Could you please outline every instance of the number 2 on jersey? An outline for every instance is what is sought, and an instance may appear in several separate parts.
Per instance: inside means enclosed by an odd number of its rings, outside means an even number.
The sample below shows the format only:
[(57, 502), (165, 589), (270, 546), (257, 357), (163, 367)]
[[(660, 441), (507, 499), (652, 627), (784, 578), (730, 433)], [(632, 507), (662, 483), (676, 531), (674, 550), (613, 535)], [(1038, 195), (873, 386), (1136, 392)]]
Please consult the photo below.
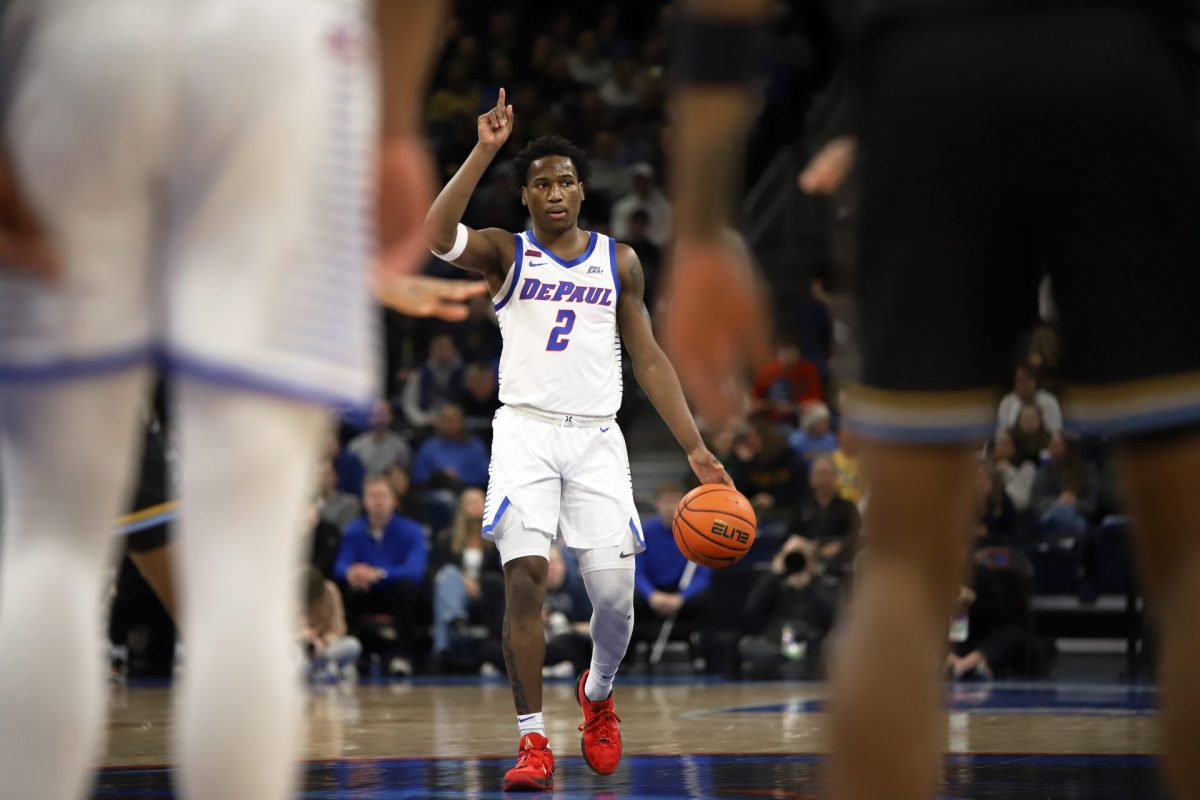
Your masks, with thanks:
[(570, 309), (563, 309), (558, 312), (556, 321), (560, 324), (551, 330), (546, 350), (558, 352), (564, 351), (569, 344), (569, 340), (565, 338), (571, 331), (575, 323), (576, 315), (575, 311)]

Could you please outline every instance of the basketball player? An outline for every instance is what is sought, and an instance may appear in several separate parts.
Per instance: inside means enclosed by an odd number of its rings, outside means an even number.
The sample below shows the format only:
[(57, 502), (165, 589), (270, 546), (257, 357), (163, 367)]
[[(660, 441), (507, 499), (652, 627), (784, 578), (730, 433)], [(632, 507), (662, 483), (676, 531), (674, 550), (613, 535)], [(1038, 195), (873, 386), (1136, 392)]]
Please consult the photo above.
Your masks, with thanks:
[(584, 714), (582, 748), (588, 766), (602, 775), (615, 771), (622, 752), (611, 687), (633, 630), (634, 557), (645, 548), (634, 505), (625, 443), (614, 419), (622, 398), (621, 343), (628, 349), (639, 381), (682, 447), (701, 482), (732, 484), (720, 463), (703, 445), (672, 367), (654, 339), (643, 300), (644, 276), (634, 249), (577, 225), (589, 170), (584, 153), (561, 137), (546, 137), (531, 142), (515, 158), (515, 179), (533, 222), (533, 229), (515, 234), (497, 229), (471, 230), (460, 222), (474, 188), (512, 131), (513, 111), (501, 88), (497, 105), (478, 119), (478, 144), (434, 203), (426, 220), (428, 236), (438, 257), (484, 276), (492, 294), (504, 341), (500, 369), (500, 410), (496, 413), (484, 535), (496, 541), (505, 569), (506, 599), (503, 646), (521, 734), (518, 763), (505, 777), (505, 789), (536, 790), (552, 788), (554, 763), (543, 725), (541, 673), (545, 648), (541, 618), (550, 546), (558, 531), (576, 552), (592, 606), (593, 656), (575, 691)]
[[(1132, 513), (1147, 597), (1160, 622), (1165, 767), (1173, 798), (1200, 799), (1200, 684), (1200, 469), (1200, 331), (1190, 307), (1200, 292), (1200, 151), (1196, 139), (1195, 54), (1188, 51), (1184, 0), (1097, 3), (936, 0), (878, 0), (857, 8), (858, 151), (862, 198), (857, 294), (862, 373), (848, 400), (847, 423), (861, 436), (871, 545), (858, 582), (856, 607), (834, 668), (832, 792), (836, 800), (929, 798), (936, 792), (945, 728), (939, 705), (937, 668), (964, 563), (973, 444), (989, 434), (1010, 348), (1035, 317), (1039, 277), (1050, 273), (1064, 333), (1067, 415), (1079, 429), (1115, 437), (1127, 504)], [(725, 76), (717, 92), (736, 99), (722, 107), (683, 103), (682, 131), (700, 131), (697, 140), (745, 120), (742, 76)], [(740, 4), (695, 0), (683, 41), (738, 44), (761, 3), (744, 1), (742, 25), (723, 24), (711, 7)], [(709, 140), (685, 153), (680, 173), (737, 157)], [(814, 188), (834, 186), (839, 166), (828, 161), (814, 165), (804, 181)], [(680, 346), (688, 346), (687, 332), (711, 325), (674, 307)], [(693, 214), (721, 214), (722, 194), (701, 196)], [(680, 262), (678, 281), (690, 282), (693, 264)], [(727, 286), (708, 285), (707, 294), (726, 296)], [(683, 88), (684, 97), (707, 91), (694, 85)]]
[[(0, 27), (0, 253), (0, 454), (6, 531), (0, 577), (0, 772), (4, 797), (70, 800), (83, 796), (102, 731), (101, 586), (112, 545), (111, 523), (128, 498), (142, 401), (155, 359), (172, 372), (176, 422), (181, 444), (183, 515), (178, 533), (181, 626), (188, 634), (188, 660), (177, 727), (181, 793), (188, 798), (275, 800), (291, 797), (300, 731), (300, 689), (292, 664), (300, 519), (312, 476), (326, 403), (364, 404), (373, 394), (375, 346), (367, 276), (376, 246), (370, 218), (378, 112), (368, 6), (350, 0), (9, 0)], [(434, 1), (388, 0), (376, 4), (383, 51), (385, 215), (381, 291), (404, 306), (427, 171), (418, 142), (422, 78), (441, 11)], [(435, 307), (429, 283), (419, 283), (414, 303)]]

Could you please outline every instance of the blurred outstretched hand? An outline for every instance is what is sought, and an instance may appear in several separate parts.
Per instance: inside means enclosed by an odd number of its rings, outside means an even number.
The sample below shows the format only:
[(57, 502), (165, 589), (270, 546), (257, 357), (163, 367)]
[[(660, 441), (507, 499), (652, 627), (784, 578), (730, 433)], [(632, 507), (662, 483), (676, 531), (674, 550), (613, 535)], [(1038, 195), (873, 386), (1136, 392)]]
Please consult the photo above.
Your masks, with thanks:
[(743, 407), (753, 370), (770, 359), (770, 316), (750, 253), (738, 237), (731, 234), (719, 240), (702, 241), (677, 240), (668, 281), (664, 321), (666, 346), (687, 394), (699, 415), (712, 425), (725, 422)]

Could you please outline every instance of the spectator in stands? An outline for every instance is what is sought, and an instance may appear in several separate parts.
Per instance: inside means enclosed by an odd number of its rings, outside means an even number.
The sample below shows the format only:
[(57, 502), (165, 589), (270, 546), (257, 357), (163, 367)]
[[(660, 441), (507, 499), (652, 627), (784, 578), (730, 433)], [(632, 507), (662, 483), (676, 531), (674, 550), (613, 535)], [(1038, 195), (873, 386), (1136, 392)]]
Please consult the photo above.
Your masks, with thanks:
[(468, 433), (462, 408), (455, 403), (447, 402), (442, 405), (438, 413), (436, 434), (425, 441), (419, 449), (413, 466), (412, 477), (418, 485), (436, 488), (484, 487), (487, 483), (489, 459), (487, 451), (480, 439)]
[(1038, 377), (1038, 386), (1052, 395), (1057, 395), (1057, 388), (1060, 382), (1059, 374), (1060, 346), (1058, 334), (1052, 324), (1042, 321), (1035, 328), (1030, 337), (1027, 358), (1029, 365), (1035, 370)]
[(468, 489), (462, 492), (452, 526), (440, 532), (435, 538), (429, 570), (433, 577), (433, 644), (435, 661), (446, 667), (456, 657), (474, 657), (474, 652), (462, 653), (456, 646), (472, 644), (461, 640), (458, 630), (472, 621), (483, 623), (497, 638), (500, 634), (503, 615), (503, 568), (495, 544), (482, 536), (485, 493), (479, 489)]
[(361, 459), (351, 451), (342, 447), (333, 426), (326, 434), (323, 452), (323, 456), (332, 462), (337, 473), (337, 488), (341, 491), (351, 494), (357, 497), (361, 495), (362, 487), (367, 473)]
[(1085, 531), (1099, 503), (1099, 484), (1080, 453), (1079, 443), (1059, 433), (1052, 436), (1048, 448), (1049, 458), (1043, 462), (1037, 471), (1032, 493), (1033, 508), (1043, 531), (1078, 532)]
[(795, 426), (798, 420), (800, 407), (809, 402), (824, 402), (823, 389), (819, 373), (815, 365), (803, 358), (799, 346), (793, 339), (781, 337), (777, 347), (776, 358), (761, 369), (756, 377), (753, 388), (753, 397), (762, 404), (772, 420), (779, 423)]
[(733, 463), (729, 467), (731, 478), (760, 514), (772, 510), (781, 515), (789, 514), (792, 508), (804, 491), (804, 477), (803, 466), (788, 447), (786, 438), (776, 425), (760, 413), (735, 439)]
[(353, 438), (347, 448), (358, 457), (368, 474), (383, 474), (392, 464), (408, 465), (411, 458), (411, 450), (406, 440), (392, 429), (394, 420), (391, 408), (387, 401), (381, 399), (376, 401), (373, 407), (370, 422), (370, 429)]
[[(468, 304), (468, 317), (465, 321), (453, 324), (451, 328), (457, 348), (466, 363), (479, 363), (498, 364), (502, 340), (497, 319), (492, 308), (492, 299), (486, 295), (472, 297)], [(519, 223), (515, 229), (521, 229)]]
[(640, 85), (637, 62), (628, 56), (617, 59), (613, 67), (612, 74), (600, 85), (598, 92), (601, 99), (609, 108), (619, 111), (633, 107), (638, 102)]
[[(591, 147), (589, 152), (591, 172), (587, 187), (588, 193), (587, 201), (589, 205), (595, 200), (601, 201), (597, 210), (589, 210), (589, 214), (601, 214), (611, 220), (611, 210), (614, 202), (628, 193), (632, 185), (628, 167), (619, 160), (616, 135), (608, 128), (595, 128), (589, 131), (591, 138)], [(591, 95), (595, 107), (591, 110), (598, 114), (601, 108), (598, 99)], [(581, 99), (581, 106), (589, 103), (589, 95), (585, 94)], [(628, 238), (621, 241), (628, 242)]]
[(1046, 430), (1040, 411), (1037, 406), (1026, 404), (1019, 411), (1015, 426), (1010, 429), (1016, 452), (1015, 458), (1017, 462), (1028, 461), (1039, 464), (1045, 456), (1050, 440), (1050, 433)]
[(567, 71), (572, 80), (583, 86), (597, 88), (607, 81), (613, 70), (612, 63), (601, 54), (599, 41), (596, 32), (589, 30), (579, 32), (575, 45), (567, 59)]
[(636, 556), (635, 640), (650, 640), (656, 636), (663, 622), (672, 615), (676, 615), (675, 634), (684, 637), (701, 622), (705, 612), (706, 594), (711, 582), (711, 568), (696, 566), (687, 586), (680, 585), (689, 562), (674, 542), (672, 522), (676, 508), (684, 493), (683, 485), (672, 481), (658, 485), (655, 500), (656, 515), (642, 520), (642, 529), (647, 549)]
[(561, 107), (578, 92), (579, 86), (570, 76), (567, 68), (568, 56), (560, 49), (555, 49), (551, 53), (542, 71), (538, 76), (537, 86), (540, 94), (546, 101), (545, 113), (539, 121), (540, 131), (549, 133), (558, 128), (562, 118)]
[(464, 58), (459, 57), (449, 63), (444, 78), (430, 97), (427, 107), (427, 116), (430, 122), (444, 122), (457, 117), (475, 117), (480, 95), (479, 87), (472, 81), (469, 64)]
[(344, 680), (353, 680), (357, 675), (355, 664), (363, 651), (358, 639), (349, 635), (341, 594), (336, 584), (329, 580), (317, 569), (310, 567), (305, 570), (305, 608), (302, 642), (308, 662), (310, 679), (317, 682)]
[(990, 463), (985, 459), (981, 459), (977, 466), (975, 486), (976, 523), (976, 537), (982, 543), (988, 545), (1006, 545), (1011, 543), (1017, 532), (1015, 509), (1001, 482)]
[(1051, 434), (1061, 431), (1063, 423), (1060, 405), (1056, 397), (1052, 394), (1039, 387), (1037, 372), (1029, 363), (1022, 363), (1015, 369), (1014, 389), (1002, 398), (997, 412), (997, 430), (1007, 430), (1017, 425), (1019, 413), (1024, 405), (1034, 405), (1040, 412), (1043, 424), (1047, 432)]
[(1011, 551), (1007, 548), (985, 548), (977, 551), (973, 560), (972, 589), (963, 586), (960, 592), (960, 604), (967, 617), (967, 635), (964, 641), (955, 643), (947, 657), (945, 668), (948, 676), (960, 680), (1000, 678), (1014, 676), (1027, 676), (1034, 672), (1029, 580), (1026, 573), (1028, 566), (1019, 566), (1025, 560), (1018, 551)]
[(320, 519), (334, 526), (339, 533), (347, 523), (358, 517), (362, 512), (361, 504), (358, 497), (338, 489), (338, 475), (332, 460), (326, 459), (319, 465), (317, 493), (315, 500), (320, 514)]
[(396, 501), (387, 479), (380, 474), (368, 478), (364, 486), (365, 515), (346, 526), (335, 570), (336, 577), (343, 587), (352, 628), (359, 624), (369, 615), (388, 615), (393, 623), (396, 638), (388, 669), (391, 674), (411, 675), (412, 629), (421, 595), (421, 584), (426, 568), (428, 552), (424, 531), (414, 520), (395, 514)]
[(384, 473), (396, 499), (396, 513), (424, 524), (425, 520), (418, 492), (414, 491), (410, 472), (407, 468), (399, 465), (393, 465)]
[(779, 678), (782, 665), (793, 663), (800, 673), (794, 677), (819, 678), (822, 646), (833, 624), (837, 600), (836, 587), (818, 577), (816, 547), (812, 542), (799, 536), (788, 537), (771, 562), (771, 570), (760, 577), (746, 600), (745, 615), (748, 620), (765, 621), (761, 634), (742, 638), (738, 647), (745, 674), (753, 678)]
[(719, 428), (706, 433), (706, 438), (710, 451), (714, 453), (728, 471), (732, 469), (737, 460), (735, 448), (739, 435), (746, 429), (746, 421), (739, 418), (731, 421)]
[(1018, 460), (1016, 446), (1012, 435), (1008, 430), (996, 432), (992, 447), (992, 459), (996, 474), (1013, 505), (1014, 509), (1018, 514), (1026, 512), (1031, 506), (1034, 482), (1038, 468), (1031, 460)]
[(465, 417), (467, 429), (471, 434), (480, 438), (489, 449), (492, 436), (492, 423), (495, 413), (500, 406), (496, 375), (489, 363), (470, 364), (466, 369), (464, 380), (464, 392), (459, 402)]
[[(488, 173), (483, 183), (473, 194), (464, 217), (472, 227), (479, 229), (490, 227), (495, 227), (504, 230), (521, 230), (524, 226), (525, 218), (513, 200), (513, 192), (511, 182), (511, 167), (506, 163), (494, 165)], [(472, 358), (476, 356), (464, 348), (466, 358)], [(497, 93), (493, 91), (490, 96), (495, 97)]]
[(589, 666), (592, 647), (590, 632), (591, 604), (582, 580), (565, 559), (561, 545), (556, 543), (551, 549), (548, 559), (547, 587), (543, 608), (543, 618), (546, 647), (543, 675), (549, 678), (573, 678)]
[(402, 396), (402, 411), (408, 423), (418, 430), (429, 428), (435, 423), (436, 415), (442, 404), (455, 400), (462, 393), (464, 368), (452, 336), (444, 332), (433, 335), (430, 341), (428, 357), (423, 367), (411, 374), (405, 385)]
[(855, 504), (862, 512), (862, 504), (864, 497), (864, 489), (857, 456), (857, 442), (853, 433), (844, 429), (839, 436), (840, 440), (838, 449), (831, 454), (831, 459), (837, 472), (838, 495)]
[(630, 169), (633, 190), (613, 203), (610, 222), (610, 234), (619, 241), (628, 241), (633, 214), (639, 210), (644, 211), (648, 218), (646, 238), (661, 249), (669, 242), (672, 223), (672, 215), (670, 203), (666, 196), (656, 185), (654, 168), (648, 163), (643, 161), (633, 165)]
[(310, 545), (309, 564), (329, 578), (333, 578), (336, 561), (341, 545), (341, 528), (320, 517), (317, 502), (309, 503), (305, 511), (303, 527), (308, 533), (308, 541)]
[(810, 463), (818, 456), (831, 454), (838, 449), (838, 439), (831, 426), (831, 414), (827, 405), (819, 400), (803, 405), (800, 417), (800, 428), (789, 436), (789, 445), (793, 451)]
[(837, 487), (837, 471), (830, 456), (819, 456), (812, 462), (809, 472), (810, 493), (798, 502), (791, 520), (790, 532), (812, 545), (814, 554), (827, 573), (838, 576), (844, 574), (846, 562), (853, 558), (855, 542), (860, 526), (860, 518), (856, 505), (840, 496)]
[(644, 277), (644, 302), (647, 309), (654, 313), (658, 303), (658, 281), (662, 267), (662, 248), (649, 239), (649, 214), (643, 209), (639, 208), (631, 214), (627, 235), (623, 242), (633, 248), (642, 266)]

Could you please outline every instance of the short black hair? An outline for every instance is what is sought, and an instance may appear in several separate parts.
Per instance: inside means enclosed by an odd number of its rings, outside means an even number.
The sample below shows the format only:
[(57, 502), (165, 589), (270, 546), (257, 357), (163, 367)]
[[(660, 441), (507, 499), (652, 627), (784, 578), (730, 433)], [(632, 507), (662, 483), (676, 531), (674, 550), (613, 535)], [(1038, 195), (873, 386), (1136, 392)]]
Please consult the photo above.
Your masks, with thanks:
[(586, 153), (579, 147), (562, 136), (553, 135), (540, 137), (529, 142), (513, 158), (512, 180), (517, 191), (527, 183), (532, 162), (545, 157), (555, 155), (569, 158), (574, 166), (580, 183), (586, 183), (590, 176), (590, 165)]

